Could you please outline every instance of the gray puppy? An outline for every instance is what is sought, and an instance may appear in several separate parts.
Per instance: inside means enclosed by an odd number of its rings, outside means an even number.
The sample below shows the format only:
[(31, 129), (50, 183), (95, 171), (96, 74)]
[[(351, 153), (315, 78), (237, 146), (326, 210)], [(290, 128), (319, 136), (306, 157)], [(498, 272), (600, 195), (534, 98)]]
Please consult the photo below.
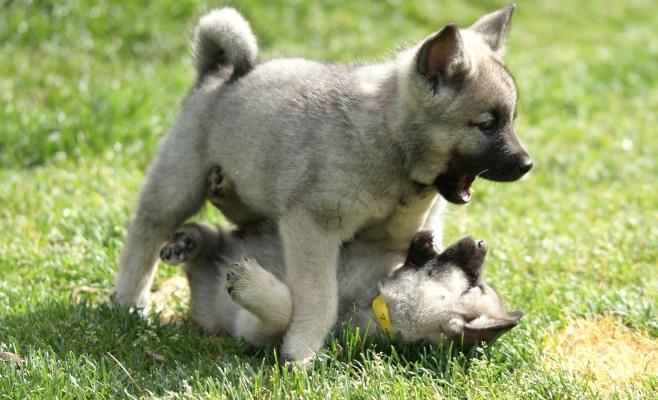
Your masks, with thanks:
[(357, 66), (329, 65), (303, 59), (276, 59), (256, 65), (257, 45), (248, 23), (232, 8), (217, 9), (202, 18), (197, 29), (194, 48), (199, 81), (186, 98), (180, 114), (149, 171), (126, 242), (116, 283), (116, 296), (120, 304), (146, 306), (160, 246), (177, 226), (199, 209), (207, 195), (206, 176), (216, 164), (234, 185), (221, 211), (240, 226), (263, 219), (276, 221), (286, 262), (285, 280), (293, 301), (292, 319), (283, 342), (283, 353), (288, 358), (304, 362), (319, 349), (327, 332), (336, 322), (338, 307), (337, 265), (340, 244), (356, 236), (387, 251), (405, 249), (414, 233), (424, 224), (439, 192), (449, 202), (464, 204), (471, 199), (471, 184), (476, 176), (499, 181), (515, 181), (531, 169), (533, 163), (514, 133), (513, 123), (517, 99), (515, 82), (502, 63), (513, 5), (484, 16), (466, 30), (449, 24), (428, 38), (384, 63)]
[[(461, 239), (438, 255), (434, 248), (431, 231), (421, 231), (413, 237), (405, 261), (403, 252), (385, 251), (361, 241), (355, 241), (341, 248), (338, 267), (339, 315), (334, 331), (340, 330), (349, 319), (367, 335), (379, 331), (393, 340), (406, 343), (424, 341), (435, 344), (449, 340), (468, 346), (489, 341), (515, 326), (524, 313), (519, 311), (508, 313), (495, 290), (484, 282), (482, 269), (487, 251), (486, 243), (468, 237)], [(209, 333), (227, 333), (255, 345), (279, 342), (291, 322), (293, 305), (290, 288), (285, 283), (285, 270), (280, 240), (274, 226), (265, 223), (260, 230), (244, 234), (213, 228), (205, 224), (191, 223), (179, 228), (161, 251), (162, 261), (175, 265), (183, 262), (191, 292), (193, 319)]]

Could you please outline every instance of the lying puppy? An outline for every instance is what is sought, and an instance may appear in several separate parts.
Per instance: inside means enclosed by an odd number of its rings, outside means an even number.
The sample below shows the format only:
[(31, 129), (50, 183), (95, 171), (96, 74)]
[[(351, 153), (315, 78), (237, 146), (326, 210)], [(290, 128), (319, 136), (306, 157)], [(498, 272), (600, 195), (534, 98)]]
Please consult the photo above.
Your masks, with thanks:
[[(483, 281), (483, 266), (487, 250), (486, 244), (468, 237), (461, 239), (438, 255), (435, 251), (431, 233), (423, 230), (413, 237), (404, 264), (401, 252), (382, 252), (362, 242), (352, 242), (341, 249), (338, 272), (339, 292), (339, 318), (334, 330), (339, 329), (348, 318), (367, 335), (379, 331), (392, 339), (406, 343), (424, 341), (435, 344), (448, 340), (467, 346), (490, 341), (516, 325), (523, 314), (519, 311), (508, 313), (497, 293)], [(241, 237), (235, 232), (213, 228), (198, 222), (181, 226), (161, 251), (161, 259), (170, 265), (183, 263), (190, 287), (194, 320), (209, 333), (228, 333), (255, 345), (279, 342), (291, 322), (293, 302), (289, 288), (284, 282), (285, 270), (280, 240), (274, 226), (265, 224), (260, 232), (250, 232)]]
[(146, 306), (159, 248), (173, 230), (201, 207), (207, 195), (206, 174), (217, 164), (234, 184), (234, 201), (223, 204), (222, 212), (239, 226), (264, 219), (276, 221), (285, 258), (286, 282), (295, 305), (283, 345), (283, 356), (298, 361), (308, 360), (321, 345), (329, 329), (335, 324), (339, 306), (337, 268), (340, 244), (356, 236), (376, 243), (384, 250), (403, 250), (425, 221), (438, 192), (448, 201), (461, 205), (471, 199), (471, 185), (476, 176), (497, 181), (515, 181), (531, 169), (532, 161), (515, 134), (516, 85), (503, 62), (513, 5), (484, 16), (466, 30), (451, 24), (385, 62), (366, 65), (331, 65), (304, 59), (277, 59), (257, 64), (257, 43), (248, 23), (234, 9), (215, 10), (202, 18), (197, 28), (194, 49), (198, 80), (188, 96), (143, 185), (133, 223), (128, 232), (116, 284), (116, 299), (123, 305)]

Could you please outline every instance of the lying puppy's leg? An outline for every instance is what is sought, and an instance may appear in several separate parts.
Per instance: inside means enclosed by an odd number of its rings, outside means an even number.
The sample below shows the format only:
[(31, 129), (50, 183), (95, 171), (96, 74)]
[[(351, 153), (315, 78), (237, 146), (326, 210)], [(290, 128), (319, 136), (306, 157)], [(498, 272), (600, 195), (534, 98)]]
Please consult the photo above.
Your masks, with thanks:
[(301, 209), (290, 211), (279, 220), (279, 227), (286, 263), (286, 282), (291, 292), (293, 301), (293, 313), (291, 323), (284, 339), (282, 350), (284, 358), (304, 363), (308, 362), (321, 347), (327, 334), (336, 321), (338, 304), (337, 271), (337, 261), (341, 239), (338, 233), (328, 231), (322, 227), (316, 217)]
[(121, 305), (145, 308), (148, 304), (150, 289), (156, 268), (156, 262), (161, 245), (168, 237), (185, 219), (198, 211), (207, 195), (207, 180), (208, 169), (199, 163), (198, 158), (188, 156), (197, 153), (196, 148), (185, 148), (192, 145), (194, 141), (184, 140), (179, 137), (189, 133), (175, 126), (156, 161), (151, 167), (146, 181), (141, 190), (136, 213), (133, 222), (128, 231), (121, 259), (121, 268), (115, 280), (116, 299)]
[(292, 300), (289, 288), (252, 258), (244, 258), (239, 262), (231, 265), (228, 269), (226, 280), (226, 291), (236, 303), (244, 308), (244, 312), (240, 312), (236, 317), (235, 330), (237, 335), (243, 337), (249, 342), (255, 345), (260, 345), (280, 339), (290, 323), (292, 312)]
[(219, 230), (208, 225), (199, 223), (190, 223), (182, 226), (173, 233), (169, 242), (165, 244), (160, 253), (161, 261), (171, 265), (177, 265), (183, 263), (191, 295), (191, 304), (193, 319), (207, 332), (211, 334), (222, 332), (234, 334), (233, 327), (236, 316), (241, 308), (233, 302), (223, 288), (226, 281), (226, 267), (218, 259), (218, 255), (226, 244), (226, 236)]

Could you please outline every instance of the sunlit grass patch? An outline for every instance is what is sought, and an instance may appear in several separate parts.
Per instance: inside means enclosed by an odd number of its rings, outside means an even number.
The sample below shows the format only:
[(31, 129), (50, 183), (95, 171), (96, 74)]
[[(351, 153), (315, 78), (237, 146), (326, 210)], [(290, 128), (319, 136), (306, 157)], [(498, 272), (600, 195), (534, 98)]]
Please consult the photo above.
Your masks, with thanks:
[(165, 279), (157, 279), (154, 283), (153, 293), (151, 295), (151, 307), (157, 314), (161, 323), (170, 323), (180, 321), (186, 318), (189, 310), (188, 306), (190, 299), (190, 295), (187, 281), (183, 275), (178, 274)]
[(589, 319), (572, 319), (565, 328), (546, 338), (547, 362), (550, 368), (565, 369), (583, 378), (598, 390), (606, 394), (618, 391), (641, 392), (641, 388), (650, 379), (658, 379), (658, 340), (649, 336), (644, 332), (633, 330), (623, 325), (619, 319), (609, 316), (601, 316)]

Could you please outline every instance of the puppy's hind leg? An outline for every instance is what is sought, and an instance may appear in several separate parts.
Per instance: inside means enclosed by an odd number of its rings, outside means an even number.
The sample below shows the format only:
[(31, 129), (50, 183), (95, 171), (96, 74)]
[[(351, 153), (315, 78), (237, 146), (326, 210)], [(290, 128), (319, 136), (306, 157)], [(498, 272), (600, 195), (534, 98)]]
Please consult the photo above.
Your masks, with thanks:
[(244, 308), (244, 312), (237, 313), (235, 325), (235, 334), (244, 338), (249, 342), (256, 345), (272, 342), (280, 338), (289, 325), (292, 313), (292, 298), (288, 287), (271, 273), (263, 268), (254, 258), (243, 258), (240, 262), (232, 264), (228, 269), (226, 279), (226, 290), (235, 303)]
[(168, 237), (184, 220), (198, 211), (207, 195), (207, 178), (208, 170), (200, 161), (201, 157), (193, 146), (193, 141), (179, 136), (194, 132), (181, 132), (180, 129), (171, 133), (164, 144), (155, 162), (151, 167), (140, 193), (136, 213), (128, 232), (120, 262), (121, 267), (115, 280), (115, 292), (118, 303), (125, 306), (135, 306), (139, 308), (146, 308), (148, 304), (150, 289), (156, 268), (156, 262), (161, 245)]

